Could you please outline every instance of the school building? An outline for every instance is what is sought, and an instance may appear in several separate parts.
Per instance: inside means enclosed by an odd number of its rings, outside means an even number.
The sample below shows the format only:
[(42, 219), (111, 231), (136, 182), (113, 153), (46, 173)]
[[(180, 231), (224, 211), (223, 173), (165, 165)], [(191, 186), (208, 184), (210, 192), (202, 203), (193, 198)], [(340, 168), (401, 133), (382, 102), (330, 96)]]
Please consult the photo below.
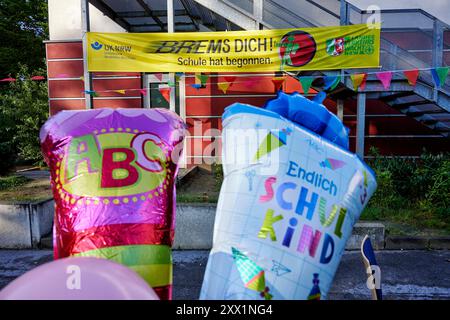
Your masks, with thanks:
[[(221, 129), (221, 116), (225, 107), (237, 101), (263, 107), (266, 101), (275, 97), (277, 89), (272, 80), (276, 77), (286, 77), (281, 89), (285, 92), (301, 91), (300, 83), (295, 78), (277, 73), (248, 74), (244, 73), (209, 73), (206, 85), (195, 88), (196, 76), (188, 73), (178, 78), (169, 103), (161, 95), (160, 86), (171, 81), (173, 75), (129, 72), (87, 72), (86, 43), (83, 37), (85, 31), (108, 32), (187, 32), (276, 29), (358, 24), (381, 16), (381, 70), (421, 69), (416, 86), (411, 86), (400, 71), (394, 74), (390, 87), (386, 90), (375, 76), (368, 74), (365, 91), (355, 92), (348, 74), (358, 72), (369, 72), (374, 70), (349, 70), (298, 72), (298, 76), (322, 76), (339, 74), (346, 75), (323, 103), (327, 108), (338, 115), (349, 129), (351, 150), (367, 156), (371, 147), (377, 147), (382, 155), (417, 156), (425, 149), (432, 152), (450, 151), (450, 75), (441, 87), (437, 87), (427, 69), (450, 65), (450, 17), (445, 17), (445, 12), (450, 12), (450, 4), (434, 4), (430, 1), (379, 1), (379, 7), (370, 7), (366, 0), (241, 0), (49, 0), (49, 19), (50, 39), (45, 43), (48, 72), (49, 106), (52, 115), (60, 111), (91, 108), (170, 108), (180, 114), (190, 128), (191, 134), (187, 141), (187, 158), (202, 159), (204, 146), (221, 137), (205, 133), (209, 128)], [(308, 95), (313, 95), (323, 85), (318, 77)], [(218, 86), (217, 82), (233, 81), (225, 94)], [(194, 122), (202, 123), (202, 132), (194, 132)], [(98, 91), (99, 95), (86, 94), (85, 90)]]

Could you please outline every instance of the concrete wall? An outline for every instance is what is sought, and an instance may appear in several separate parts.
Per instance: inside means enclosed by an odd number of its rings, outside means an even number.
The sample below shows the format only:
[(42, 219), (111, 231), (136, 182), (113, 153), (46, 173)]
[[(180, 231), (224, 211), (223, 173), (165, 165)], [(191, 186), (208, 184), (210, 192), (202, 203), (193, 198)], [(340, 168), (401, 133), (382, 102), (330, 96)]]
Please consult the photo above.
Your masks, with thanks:
[[(175, 233), (175, 240), (173, 248), (176, 249), (198, 250), (202, 249), (209, 250), (212, 246), (214, 222), (216, 210), (216, 204), (177, 204), (177, 221)], [(370, 222), (357, 222), (353, 230), (353, 233), (347, 243), (346, 250), (359, 250), (361, 242), (366, 234), (370, 236), (373, 247), (377, 250), (384, 248), (384, 244), (385, 228), (383, 224)]]
[(216, 204), (177, 204), (175, 239), (173, 247), (175, 249), (210, 249), (212, 246), (213, 231), (216, 208)]
[(43, 236), (49, 234), (52, 229), (54, 210), (54, 201), (52, 199), (35, 203), (15, 204), (0, 204), (0, 248), (6, 248), (10, 249), (17, 248), (33, 248), (37, 246)]

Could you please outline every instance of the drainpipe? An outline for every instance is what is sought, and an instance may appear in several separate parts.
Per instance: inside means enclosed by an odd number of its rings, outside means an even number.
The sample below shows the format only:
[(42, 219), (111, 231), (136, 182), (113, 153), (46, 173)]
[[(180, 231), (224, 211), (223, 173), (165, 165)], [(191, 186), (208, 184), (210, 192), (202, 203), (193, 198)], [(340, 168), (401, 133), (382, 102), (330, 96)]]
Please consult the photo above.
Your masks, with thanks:
[[(167, 23), (168, 33), (173, 33), (174, 31), (174, 13), (173, 0), (167, 0)], [(176, 110), (176, 94), (175, 89), (176, 91), (176, 86), (170, 90), (170, 101), (169, 106), (171, 111), (175, 112)], [(173, 72), (169, 73), (169, 80), (171, 84), (175, 84), (175, 75)]]
[[(91, 74), (88, 70), (87, 57), (88, 47), (87, 38), (87, 34), (90, 30), (90, 25), (89, 4), (89, 0), (81, 0), (81, 23), (83, 55), (84, 83), (84, 90), (88, 91), (92, 91), (92, 79)], [(92, 109), (92, 95), (85, 93), (85, 105), (86, 109)]]

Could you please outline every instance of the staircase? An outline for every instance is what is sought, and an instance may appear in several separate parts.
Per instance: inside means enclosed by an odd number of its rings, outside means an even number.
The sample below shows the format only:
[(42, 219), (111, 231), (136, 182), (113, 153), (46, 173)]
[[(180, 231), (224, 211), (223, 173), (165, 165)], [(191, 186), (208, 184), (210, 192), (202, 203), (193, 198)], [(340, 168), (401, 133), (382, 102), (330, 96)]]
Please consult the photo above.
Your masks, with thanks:
[[(191, 0), (220, 15), (234, 24), (244, 29), (298, 28), (331, 25), (343, 25), (365, 23), (373, 12), (361, 10), (344, 0), (240, 0)], [(397, 70), (429, 68), (443, 66), (445, 58), (444, 52), (450, 52), (450, 26), (421, 9), (381, 10), (382, 25), (381, 40), (381, 70)], [(421, 72), (415, 87), (410, 86), (400, 71), (394, 74), (389, 92), (384, 89), (375, 75), (368, 75), (365, 92), (367, 98), (378, 99), (435, 131), (439, 135), (448, 139), (450, 135), (450, 76), (441, 88), (436, 87), (429, 72)], [(356, 96), (350, 77), (342, 77), (342, 83), (328, 94), (333, 99), (341, 99)], [(297, 75), (315, 74), (332, 75), (379, 71), (372, 69), (353, 69), (327, 72), (301, 72)], [(405, 48), (402, 35), (406, 37), (413, 35), (417, 38), (417, 48)]]

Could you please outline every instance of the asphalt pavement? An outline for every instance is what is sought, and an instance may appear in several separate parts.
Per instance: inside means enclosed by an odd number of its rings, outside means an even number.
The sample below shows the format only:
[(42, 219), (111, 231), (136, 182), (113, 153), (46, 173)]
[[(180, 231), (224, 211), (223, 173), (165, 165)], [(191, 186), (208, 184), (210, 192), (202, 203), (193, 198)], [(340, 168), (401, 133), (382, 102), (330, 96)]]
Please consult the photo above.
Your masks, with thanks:
[[(376, 251), (377, 261), (381, 268), (381, 276), (384, 299), (450, 299), (450, 250), (431, 251), (414, 250), (403, 251)], [(186, 251), (174, 251), (173, 255), (174, 265), (174, 279), (173, 298), (190, 300), (198, 298), (209, 251)], [(366, 286), (366, 276), (359, 252), (347, 251), (344, 255), (329, 294), (329, 299), (370, 299), (370, 293)], [(41, 264), (52, 260), (52, 250), (0, 250), (0, 288), (6, 286), (9, 282), (31, 269)]]

